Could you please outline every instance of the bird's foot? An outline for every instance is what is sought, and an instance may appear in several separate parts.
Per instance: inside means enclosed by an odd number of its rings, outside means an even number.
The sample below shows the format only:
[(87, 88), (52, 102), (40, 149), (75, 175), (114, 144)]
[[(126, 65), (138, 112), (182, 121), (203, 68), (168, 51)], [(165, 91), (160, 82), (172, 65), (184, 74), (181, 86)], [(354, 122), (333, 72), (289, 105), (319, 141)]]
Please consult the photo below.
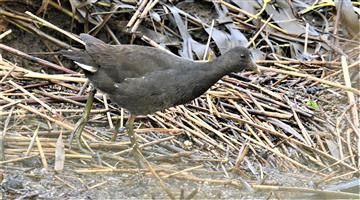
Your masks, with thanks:
[(145, 167), (144, 163), (144, 159), (145, 159), (137, 142), (134, 144), (132, 144), (132, 153), (137, 164), (139, 169), (143, 169)]
[(69, 144), (70, 150), (75, 136), (75, 139), (81, 152), (87, 153), (86, 146), (83, 142), (81, 137), (82, 131), (83, 131), (87, 121), (86, 118), (87, 117), (82, 116), (75, 125), (75, 127), (73, 131), (71, 133), (69, 139)]
[(89, 151), (85, 149), (87, 148), (82, 139), (81, 135), (89, 118), (90, 113), (93, 103), (96, 90), (91, 90), (88, 97), (83, 115), (82, 116), (76, 124), (74, 129), (70, 136), (69, 143), (70, 148), (72, 143), (74, 137), (75, 137), (78, 144), (79, 148), (82, 152), (88, 153)]
[(139, 168), (140, 169), (144, 168), (144, 161), (145, 159), (139, 147), (138, 143), (136, 139), (136, 135), (135, 134), (133, 125), (136, 117), (135, 115), (130, 115), (130, 116), (127, 122), (127, 133), (131, 143), (132, 153), (137, 164)]
[(126, 127), (122, 127), (118, 128), (120, 127), (115, 127), (114, 130), (114, 132), (111, 139), (112, 142), (115, 142), (118, 134), (120, 133), (121, 134), (125, 132), (126, 131)]

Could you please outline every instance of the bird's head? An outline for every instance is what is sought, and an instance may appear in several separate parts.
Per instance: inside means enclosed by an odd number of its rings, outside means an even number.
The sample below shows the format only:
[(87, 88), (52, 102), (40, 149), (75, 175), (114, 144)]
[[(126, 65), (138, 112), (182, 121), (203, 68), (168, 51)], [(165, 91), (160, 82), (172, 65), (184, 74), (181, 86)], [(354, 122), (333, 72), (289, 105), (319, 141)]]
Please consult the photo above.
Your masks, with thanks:
[(261, 73), (258, 67), (255, 62), (251, 52), (248, 48), (238, 46), (229, 50), (219, 57), (222, 63), (223, 62), (234, 72), (239, 72), (245, 70), (251, 70), (257, 73)]

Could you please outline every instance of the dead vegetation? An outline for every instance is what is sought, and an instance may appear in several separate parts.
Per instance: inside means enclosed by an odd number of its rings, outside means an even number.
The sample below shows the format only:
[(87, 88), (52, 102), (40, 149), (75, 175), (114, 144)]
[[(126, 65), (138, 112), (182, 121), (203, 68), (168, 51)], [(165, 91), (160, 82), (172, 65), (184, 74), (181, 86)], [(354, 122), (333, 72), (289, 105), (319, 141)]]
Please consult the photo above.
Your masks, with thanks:
[[(94, 198), (104, 197), (100, 191), (108, 191), (108, 198), (128, 198), (132, 196), (139, 198), (241, 198), (257, 198), (261, 197), (288, 198), (297, 195), (318, 198), (357, 198), (360, 161), (359, 155), (360, 141), (358, 109), (360, 92), (359, 81), (359, 3), (348, 0), (323, 3), (318, 1), (263, 1), (261, 5), (256, 1), (226, 1), (164, 2), (156, 0), (131, 1), (82, 1), (74, 0), (57, 2), (52, 0), (11, 2), (0, 0), (0, 21), (2, 58), (0, 62), (0, 153), (4, 179), (2, 189), (4, 197), (18, 196), (25, 197), (81, 197), (92, 194)], [(147, 169), (138, 170), (131, 156), (127, 134), (121, 134), (114, 143), (110, 141), (116, 119), (120, 118), (121, 128), (128, 117), (127, 112), (111, 104), (105, 95), (98, 93), (88, 123), (85, 127), (82, 140), (87, 146), (87, 152), (81, 151), (76, 144), (69, 145), (71, 134), (83, 112), (87, 95), (88, 83), (80, 70), (54, 53), (60, 49), (83, 48), (76, 35), (82, 32), (87, 32), (112, 44), (129, 43), (154, 46), (190, 59), (201, 60), (213, 59), (236, 43), (254, 49), (253, 53), (262, 69), (262, 75), (245, 72), (225, 77), (201, 97), (188, 104), (141, 117), (136, 120), (138, 138), (149, 165)], [(114, 183), (124, 179), (124, 174), (132, 174), (153, 181), (145, 191), (118, 194), (107, 190)], [(18, 174), (26, 174), (35, 185), (40, 180), (55, 181), (55, 187), (66, 186), (48, 191), (35, 190), (30, 185), (20, 189), (16, 184), (10, 184)], [(216, 185), (216, 192), (204, 185)], [(29, 180), (23, 177), (19, 184), (23, 185)], [(56, 174), (51, 170), (55, 168), (62, 173)], [(43, 183), (38, 188), (46, 188)], [(48, 170), (39, 172), (42, 167)], [(111, 175), (104, 179), (103, 174)], [(125, 189), (132, 190), (128, 184)]]

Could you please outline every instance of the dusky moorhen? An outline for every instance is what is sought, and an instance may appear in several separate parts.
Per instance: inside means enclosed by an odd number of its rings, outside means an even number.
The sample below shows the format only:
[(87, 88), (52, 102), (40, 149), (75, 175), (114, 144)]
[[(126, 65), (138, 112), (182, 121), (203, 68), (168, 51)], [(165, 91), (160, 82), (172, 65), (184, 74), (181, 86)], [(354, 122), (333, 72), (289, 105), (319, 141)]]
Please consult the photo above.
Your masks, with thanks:
[(127, 109), (131, 114), (127, 122), (128, 134), (133, 147), (133, 153), (138, 162), (140, 152), (133, 131), (133, 125), (136, 115), (143, 114), (148, 114), (171, 107), (189, 102), (198, 97), (206, 91), (215, 83), (224, 76), (232, 72), (239, 72), (245, 69), (250, 69), (258, 72), (258, 68), (252, 58), (251, 53), (247, 48), (241, 47), (236, 47), (229, 50), (219, 57), (210, 62), (195, 62), (169, 53), (163, 50), (151, 47), (135, 45), (109, 45), (98, 39), (87, 34), (80, 34), (80, 38), (85, 44), (85, 50), (69, 51), (60, 51), (64, 56), (72, 60), (83, 69), (86, 76), (88, 77), (95, 87), (108, 94), (111, 100), (123, 108)]

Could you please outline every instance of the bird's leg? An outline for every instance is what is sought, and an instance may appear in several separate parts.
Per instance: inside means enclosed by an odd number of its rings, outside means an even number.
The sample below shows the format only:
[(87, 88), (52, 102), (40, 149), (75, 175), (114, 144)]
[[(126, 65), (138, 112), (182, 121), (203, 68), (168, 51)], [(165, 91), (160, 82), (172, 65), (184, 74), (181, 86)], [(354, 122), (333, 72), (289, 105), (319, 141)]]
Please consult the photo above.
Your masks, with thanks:
[(116, 123), (113, 134), (111, 138), (111, 142), (115, 142), (117, 137), (118, 133), (124, 133), (126, 131), (126, 127), (121, 127), (120, 129), (120, 123), (121, 119), (118, 119), (116, 122)]
[(120, 123), (121, 119), (120, 118), (116, 120), (116, 123), (114, 132), (111, 139), (112, 142), (115, 142), (116, 139), (119, 131), (120, 125), (121, 121)]
[(79, 149), (84, 152), (87, 152), (87, 150), (85, 150), (84, 145), (81, 140), (81, 135), (83, 130), (85, 126), (88, 121), (90, 114), (91, 109), (93, 104), (94, 98), (96, 91), (96, 89), (92, 89), (89, 94), (84, 111), (84, 113), (77, 123), (76, 122), (75, 128), (71, 134), (70, 137), (69, 141), (69, 145), (70, 147), (72, 142), (74, 135), (76, 139), (79, 146)]
[(143, 168), (144, 166), (143, 160), (143, 156), (140, 149), (136, 139), (136, 135), (134, 134), (134, 130), (133, 126), (136, 116), (131, 114), (127, 122), (128, 134), (129, 138), (131, 143), (133, 156), (134, 156), (139, 168)]

